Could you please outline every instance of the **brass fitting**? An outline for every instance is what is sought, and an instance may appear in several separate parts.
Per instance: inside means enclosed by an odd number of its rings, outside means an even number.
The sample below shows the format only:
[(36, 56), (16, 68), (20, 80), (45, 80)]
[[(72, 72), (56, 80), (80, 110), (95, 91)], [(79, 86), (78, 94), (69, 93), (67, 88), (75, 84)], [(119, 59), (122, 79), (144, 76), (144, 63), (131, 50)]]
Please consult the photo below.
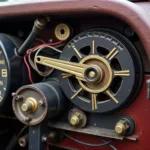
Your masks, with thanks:
[(93, 78), (95, 77), (96, 73), (94, 71), (90, 71), (89, 74), (90, 77)]
[(119, 120), (115, 126), (115, 132), (120, 135), (125, 135), (126, 132), (129, 127), (129, 124), (127, 120), (123, 119), (121, 120)]
[(37, 109), (37, 105), (38, 107), (37, 102), (34, 98), (30, 97), (31, 98), (27, 98), (25, 102), (23, 103), (21, 107), (22, 111), (26, 112), (30, 111), (31, 112), (35, 112)]
[(73, 126), (77, 126), (81, 124), (82, 120), (82, 114), (81, 114), (77, 112), (73, 114), (70, 118), (69, 123)]
[(36, 27), (41, 29), (45, 28), (45, 27), (47, 23), (47, 22), (46, 18), (42, 17), (41, 18), (37, 18), (34, 23)]
[(63, 41), (67, 40), (70, 36), (71, 33), (70, 28), (67, 24), (61, 23), (62, 24), (58, 24), (55, 29), (55, 35), (58, 40)]

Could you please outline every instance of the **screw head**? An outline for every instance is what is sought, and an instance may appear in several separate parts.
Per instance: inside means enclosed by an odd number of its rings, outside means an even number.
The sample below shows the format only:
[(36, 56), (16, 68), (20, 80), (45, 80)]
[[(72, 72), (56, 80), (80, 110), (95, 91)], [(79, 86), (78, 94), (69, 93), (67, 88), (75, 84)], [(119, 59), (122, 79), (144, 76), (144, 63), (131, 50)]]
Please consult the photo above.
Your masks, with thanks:
[(23, 137), (21, 137), (18, 142), (19, 142), (20, 147), (25, 147), (27, 143), (25, 138)]
[(28, 117), (23, 120), (26, 122), (28, 122), (32, 120), (32, 118), (30, 117)]
[(90, 77), (93, 78), (95, 77), (96, 73), (94, 71), (90, 71), (89, 74)]
[(45, 104), (43, 100), (40, 100), (38, 103), (39, 106), (44, 106), (44, 104)]
[(13, 92), (12, 95), (12, 97), (16, 96), (17, 94)]
[(42, 142), (46, 142), (47, 141), (47, 137), (45, 136), (46, 135), (42, 136)]
[(16, 95), (15, 100), (23, 100), (23, 97), (19, 95)]

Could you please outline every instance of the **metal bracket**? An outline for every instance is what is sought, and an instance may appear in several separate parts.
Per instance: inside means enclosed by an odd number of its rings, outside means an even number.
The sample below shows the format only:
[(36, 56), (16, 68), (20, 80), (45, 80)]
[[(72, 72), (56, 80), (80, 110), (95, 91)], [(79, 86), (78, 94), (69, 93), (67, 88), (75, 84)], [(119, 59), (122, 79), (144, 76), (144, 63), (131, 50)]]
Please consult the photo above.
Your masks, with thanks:
[(47, 133), (47, 124), (45, 122), (41, 122), (43, 123), (34, 126), (30, 126), (29, 129), (29, 143), (28, 150), (42, 150), (46, 147), (46, 143), (45, 143), (47, 140), (47, 136), (43, 134)]
[(77, 129), (77, 128), (72, 127), (69, 125), (65, 123), (59, 122), (55, 123), (57, 122), (49, 122), (48, 126), (56, 129), (60, 129), (68, 131), (78, 132), (79, 133), (83, 133), (91, 135), (99, 136), (104, 137), (115, 139), (121, 140), (126, 139), (133, 141), (137, 141), (138, 140), (138, 136), (137, 135), (127, 136), (121, 136), (117, 134), (116, 134), (114, 130), (101, 128), (97, 127), (87, 126), (87, 127), (82, 129), (80, 128)]

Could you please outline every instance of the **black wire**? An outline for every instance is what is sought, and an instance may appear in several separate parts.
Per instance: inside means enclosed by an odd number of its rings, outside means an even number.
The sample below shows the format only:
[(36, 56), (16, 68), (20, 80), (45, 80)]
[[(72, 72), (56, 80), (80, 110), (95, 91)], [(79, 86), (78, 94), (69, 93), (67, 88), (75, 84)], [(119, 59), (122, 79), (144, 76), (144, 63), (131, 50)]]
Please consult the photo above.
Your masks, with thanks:
[(31, 32), (27, 38), (18, 50), (18, 55), (20, 56), (24, 56), (24, 55), (32, 43), (35, 39), (37, 34), (36, 33), (36, 32), (31, 31)]
[(27, 129), (28, 125), (25, 125), (20, 131), (17, 136), (19, 138), (23, 132)]
[[(102, 139), (100, 138), (103, 142), (104, 141), (104, 143), (97, 144), (93, 144), (80, 141), (72, 137), (66, 133), (64, 133), (65, 136), (73, 141), (83, 145), (95, 147), (99, 147), (109, 145), (111, 141), (110, 139), (110, 141), (106, 141)], [(118, 150), (116, 148), (113, 150)], [(114, 148), (113, 146), (112, 148)]]
[[(117, 150), (117, 148), (111, 144), (107, 144), (114, 150)], [(101, 138), (99, 138), (101, 141), (105, 142), (107, 141)]]

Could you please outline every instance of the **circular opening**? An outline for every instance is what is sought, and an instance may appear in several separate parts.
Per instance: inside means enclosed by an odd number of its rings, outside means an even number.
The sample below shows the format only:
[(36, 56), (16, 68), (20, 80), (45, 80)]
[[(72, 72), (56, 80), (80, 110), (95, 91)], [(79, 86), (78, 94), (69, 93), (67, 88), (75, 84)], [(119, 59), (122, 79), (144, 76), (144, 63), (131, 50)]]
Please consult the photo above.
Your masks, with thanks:
[(90, 46), (86, 46), (82, 48), (81, 47), (80, 52), (85, 55), (89, 55), (91, 50), (91, 47)]
[(110, 65), (112, 69), (117, 70), (121, 70), (121, 66), (118, 60), (119, 59), (114, 58), (114, 60), (113, 58)]
[(111, 91), (115, 94), (117, 93), (120, 87), (122, 82), (122, 78), (118, 76), (119, 77), (115, 77), (112, 82), (110, 86)]
[(64, 28), (63, 30), (62, 28), (60, 31), (61, 34), (64, 34), (65, 32)]
[(23, 147), (25, 146), (25, 141), (23, 139), (19, 141), (20, 146)]
[(88, 92), (84, 90), (82, 90), (78, 95), (79, 98), (86, 102), (90, 102), (91, 100), (91, 94)]
[(105, 48), (100, 46), (98, 46), (97, 49), (98, 54), (100, 55), (104, 55), (104, 56), (108, 55), (109, 52), (110, 51)]
[(74, 56), (69, 60), (72, 62), (79, 62), (78, 58), (75, 56)]
[(97, 102), (105, 102), (110, 99), (105, 93), (99, 93), (97, 96)]
[(41, 60), (40, 57), (37, 57), (37, 61), (40, 61)]
[(78, 82), (76, 78), (74, 77), (69, 77), (68, 80), (69, 78), (69, 82), (71, 87), (73, 91), (76, 90), (80, 89), (78, 88), (80, 87)]

